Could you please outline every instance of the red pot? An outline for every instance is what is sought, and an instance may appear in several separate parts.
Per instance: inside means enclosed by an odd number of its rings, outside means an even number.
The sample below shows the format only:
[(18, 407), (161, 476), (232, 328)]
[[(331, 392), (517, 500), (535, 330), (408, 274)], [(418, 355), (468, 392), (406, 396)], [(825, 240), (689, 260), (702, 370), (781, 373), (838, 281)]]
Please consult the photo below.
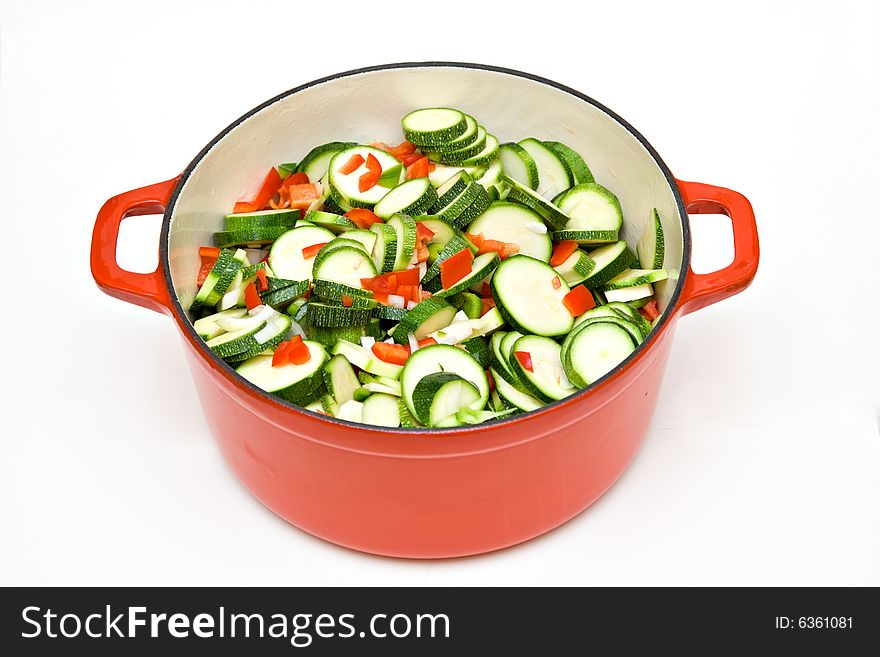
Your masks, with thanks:
[[(181, 333), (207, 421), (233, 471), (260, 501), (295, 526), (334, 543), (377, 554), (423, 558), (449, 557), (481, 553), (521, 542), (551, 530), (585, 509), (616, 481), (639, 447), (653, 412), (677, 318), (743, 290), (756, 274), (759, 251), (754, 215), (748, 200), (737, 192), (705, 184), (677, 181), (647, 141), (619, 116), (578, 92), (548, 80), (506, 69), (458, 63), (395, 64), (343, 73), (298, 87), (257, 107), (221, 132), (177, 178), (121, 194), (107, 201), (98, 215), (92, 240), (91, 267), (99, 287), (109, 295), (171, 315)], [(486, 122), (503, 141), (531, 135), (562, 141), (585, 154), (597, 179), (619, 195), (627, 222), (623, 235), (633, 244), (653, 206), (659, 208), (664, 224), (670, 280), (655, 286), (664, 312), (654, 332), (628, 359), (591, 388), (532, 413), (474, 427), (439, 430), (392, 430), (344, 422), (310, 413), (267, 394), (242, 379), (209, 351), (195, 334), (182, 309), (193, 298), (198, 267), (197, 245), (211, 243), (210, 236), (235, 200), (257, 187), (264, 172), (275, 163), (300, 158), (311, 145), (337, 139), (368, 141), (399, 136), (399, 117), (413, 108), (438, 104), (458, 106)], [(733, 222), (735, 261), (719, 272), (699, 275), (690, 270), (689, 213), (725, 213)], [(115, 260), (118, 229), (124, 217), (164, 211), (158, 270), (147, 275), (121, 270)]]

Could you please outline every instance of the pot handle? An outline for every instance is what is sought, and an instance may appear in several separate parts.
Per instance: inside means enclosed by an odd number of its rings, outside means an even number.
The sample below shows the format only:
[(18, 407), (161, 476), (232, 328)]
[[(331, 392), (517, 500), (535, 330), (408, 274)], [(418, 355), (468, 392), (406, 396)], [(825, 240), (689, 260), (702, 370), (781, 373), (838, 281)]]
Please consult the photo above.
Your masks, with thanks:
[(759, 243), (754, 212), (748, 199), (736, 191), (707, 184), (676, 180), (688, 213), (692, 215), (709, 213), (724, 214), (730, 217), (733, 230), (734, 248), (735, 253), (732, 263), (723, 269), (707, 274), (697, 274), (690, 269), (682, 295), (684, 314), (689, 313), (741, 292), (751, 283), (756, 274), (759, 260)]
[(116, 249), (120, 224), (126, 217), (160, 213), (164, 211), (178, 178), (126, 192), (110, 198), (99, 211), (94, 228), (91, 247), (91, 270), (98, 287), (107, 294), (119, 299), (160, 312), (167, 312), (170, 303), (161, 263), (154, 272), (145, 274), (129, 272), (120, 268), (116, 260)]

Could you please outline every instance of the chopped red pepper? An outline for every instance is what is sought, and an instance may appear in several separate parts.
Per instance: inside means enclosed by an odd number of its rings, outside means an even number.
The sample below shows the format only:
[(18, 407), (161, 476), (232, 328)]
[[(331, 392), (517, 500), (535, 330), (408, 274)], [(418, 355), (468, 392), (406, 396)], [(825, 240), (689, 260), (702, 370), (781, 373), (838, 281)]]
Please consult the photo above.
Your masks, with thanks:
[(397, 285), (418, 285), (420, 281), (421, 275), (419, 268), (411, 268), (393, 274), (396, 278)]
[(220, 254), (220, 248), (216, 247), (211, 247), (203, 246), (199, 248), (199, 256), (202, 258), (210, 258), (217, 259)]
[(436, 339), (429, 337), (423, 339), (418, 341), (418, 347), (421, 348), (438, 344)]
[(550, 261), (550, 265), (554, 267), (562, 265), (578, 248), (578, 242), (571, 240), (564, 240), (557, 243), (554, 247)]
[(529, 352), (519, 351), (515, 351), (514, 354), (520, 364), (526, 371), (533, 372), (533, 365), (531, 356)]
[(595, 306), (595, 301), (590, 291), (583, 285), (578, 285), (563, 297), (563, 303), (572, 316), (578, 316)]
[(556, 276), (551, 280), (554, 289), (559, 289), (561, 286), (561, 282), (558, 276)]
[(472, 234), (466, 233), (465, 236), (471, 243), (479, 249), (482, 245), (484, 241), (484, 237), (482, 233), (478, 234)]
[(287, 353), (288, 362), (292, 364), (299, 365), (306, 363), (310, 360), (311, 354), (308, 345), (304, 343), (303, 338), (299, 335), (295, 335), (290, 341), (290, 347)]
[(465, 248), (442, 262), (440, 266), (441, 282), (443, 289), (449, 289), (469, 274), (470, 274), (474, 256), (470, 249)]
[(399, 272), (395, 272), (383, 274), (370, 278), (364, 278), (360, 279), (362, 289), (374, 291), (374, 298), (376, 293), (385, 294), (393, 294), (402, 285), (411, 285), (418, 286), (420, 279), (420, 272), (419, 268), (412, 268)]
[(255, 203), (250, 201), (239, 201), (234, 204), (233, 213), (248, 213), (257, 211), (259, 209)]
[(297, 172), (289, 175), (283, 180), (282, 186), (288, 187), (292, 185), (309, 184), (310, 182), (308, 175), (304, 172)]
[(395, 344), (390, 344), (383, 342), (375, 342), (372, 347), (372, 352), (381, 360), (385, 362), (401, 365), (405, 364), (409, 356), (409, 349), (403, 345)]
[(657, 301), (652, 300), (639, 309), (640, 314), (647, 320), (650, 322), (652, 322), (657, 319), (660, 315), (657, 305)]
[(421, 240), (427, 243), (429, 241), (434, 237), (435, 233), (431, 230), (422, 222), (416, 222), (417, 230), (417, 240)]
[(245, 303), (248, 310), (251, 310), (263, 304), (262, 303), (255, 285), (252, 281), (245, 289)]
[(364, 163), (365, 159), (359, 154), (355, 154), (338, 170), (340, 174), (346, 175), (351, 173), (358, 169)]
[(430, 252), (424, 242), (418, 241), (416, 249), (416, 261), (419, 263), (426, 262), (430, 256)]
[(495, 383), (494, 378), (490, 370), (486, 369), (485, 372), (487, 380), (490, 393), (495, 390)]
[(489, 283), (485, 282), (483, 282), (481, 286), (480, 294), (484, 297), (490, 297), (491, 295), (491, 289)]
[(303, 248), (302, 251), (302, 255), (304, 259), (309, 259), (314, 258), (317, 254), (328, 243), (319, 243)]
[(200, 247), (199, 252), (201, 259), (201, 266), (197, 278), (197, 285), (201, 287), (212, 269), (220, 253), (220, 249), (213, 247)]
[[(482, 239), (479, 248), (478, 255), (491, 252), (497, 252), (502, 260), (519, 251), (519, 247), (517, 244), (488, 239)], [(482, 234), (478, 237), (482, 238)]]
[(420, 301), (423, 301), (433, 296), (431, 292), (424, 290), (420, 288)]
[(368, 171), (359, 177), (358, 186), (359, 192), (364, 193), (376, 185), (382, 173), (381, 164), (371, 152), (366, 159), (366, 164)]
[(388, 148), (387, 152), (399, 159), (403, 156), (412, 155), (416, 150), (416, 145), (406, 140), (405, 140), (397, 146)]
[(427, 177), (429, 172), (428, 166), (429, 162), (427, 156), (423, 156), (407, 167), (406, 179), (409, 180), (419, 178)]
[(353, 304), (353, 297), (348, 295), (342, 295), (341, 298), (341, 303), (343, 307), (351, 307)]
[(404, 167), (408, 167), (424, 157), (421, 153), (411, 153), (413, 154), (403, 155), (398, 157), (398, 159)]
[(389, 305), (388, 297), (388, 293), (378, 292), (373, 291), (373, 299), (377, 301), (380, 305)]
[(256, 206), (258, 210), (264, 208), (275, 195), (282, 183), (280, 175), (275, 167), (272, 167), (266, 176), (260, 189), (253, 202)]
[(490, 309), (495, 307), (496, 303), (492, 297), (484, 297), (480, 299), (481, 303), (481, 317), (487, 313)]
[(396, 294), (403, 297), (404, 299), (418, 303), (421, 299), (418, 285), (398, 285), (397, 287)]
[(261, 268), (257, 270), (256, 278), (258, 282), (257, 287), (258, 291), (264, 291), (268, 290), (268, 284), (267, 277), (265, 272), (265, 268)]
[(272, 367), (280, 367), (288, 364), (288, 352), (291, 346), (290, 341), (282, 341), (276, 348), (272, 357)]
[(290, 203), (290, 207), (295, 209), (306, 210), (320, 197), (316, 185), (311, 183), (296, 184), (286, 187), (287, 193)]
[(379, 223), (383, 223), (383, 220), (370, 210), (362, 208), (355, 208), (344, 214), (344, 216), (352, 221), (358, 228), (367, 229), (374, 224)]

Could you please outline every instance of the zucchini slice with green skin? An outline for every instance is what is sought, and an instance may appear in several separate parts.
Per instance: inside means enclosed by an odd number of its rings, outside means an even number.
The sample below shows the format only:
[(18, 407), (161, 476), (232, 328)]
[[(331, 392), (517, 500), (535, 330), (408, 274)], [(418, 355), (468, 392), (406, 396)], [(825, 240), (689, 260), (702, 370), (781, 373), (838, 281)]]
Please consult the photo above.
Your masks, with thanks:
[(448, 181), (450, 177), (462, 171), (466, 172), (472, 179), (481, 177), (487, 168), (483, 166), (473, 167), (457, 166), (453, 166), (436, 163), (433, 171), (429, 172), (428, 177), (432, 185), (439, 188), (444, 183)]
[(466, 167), (482, 166), (487, 164), (498, 157), (499, 142), (495, 135), (487, 134), (485, 144), (483, 148), (479, 153), (468, 158), (460, 162), (459, 164)]
[(392, 306), (378, 305), (373, 311), (374, 316), (380, 319), (401, 322), (408, 312), (405, 308), (400, 308)]
[(633, 321), (641, 329), (642, 339), (646, 338), (652, 330), (652, 325), (634, 306), (629, 303), (619, 302), (612, 302), (603, 307), (609, 308), (617, 312), (622, 316)]
[(498, 331), (493, 333), (490, 339), (490, 346), (492, 350), (493, 359), (493, 363), (492, 367), (498, 372), (496, 373), (509, 381), (515, 380), (507, 364), (507, 360), (503, 350), (503, 342), (508, 333), (505, 331)]
[(455, 150), (430, 151), (426, 154), (433, 161), (451, 165), (459, 164), (481, 153), (486, 146), (487, 132), (483, 126), (478, 126), (476, 137), (472, 142)]
[(203, 340), (207, 341), (220, 335), (226, 331), (217, 324), (217, 319), (232, 318), (243, 318), (247, 313), (247, 308), (234, 308), (212, 314), (197, 320), (192, 324), (196, 332)]
[(556, 270), (569, 285), (571, 287), (578, 285), (586, 280), (595, 267), (595, 263), (585, 251), (577, 249), (561, 264), (555, 267)]
[(523, 333), (515, 330), (506, 333), (501, 341), (499, 346), (500, 360), (496, 360), (496, 367), (501, 375), (512, 385), (519, 388), (520, 384), (515, 371), (512, 366), (511, 361), (513, 357), (513, 346), (519, 338), (523, 337)]
[(487, 239), (516, 244), (519, 248), (518, 254), (529, 256), (548, 263), (552, 253), (552, 242), (541, 216), (534, 211), (522, 205), (508, 202), (495, 201), (481, 215), (468, 226), (467, 233), (474, 235), (482, 234)]
[[(545, 402), (549, 402), (565, 398), (577, 391), (568, 380), (562, 365), (560, 344), (549, 338), (532, 335), (526, 335), (516, 340), (513, 346), (513, 356), (509, 363), (517, 379), (528, 394)], [(516, 356), (516, 352), (526, 352), (531, 356), (531, 370), (525, 368)]]
[(493, 198), (480, 184), (475, 184), (479, 191), (475, 200), (463, 211), (454, 218), (453, 223), (454, 227), (461, 230), (478, 217), (491, 205)]
[(553, 230), (561, 230), (569, 222), (569, 217), (556, 206), (541, 195), (508, 176), (504, 176), (504, 183), (509, 187), (506, 200), (520, 204), (532, 210), (542, 217), (549, 228)]
[(372, 350), (345, 340), (339, 340), (332, 349), (334, 355), (343, 354), (352, 365), (372, 374), (397, 380), (401, 375), (403, 366), (385, 362), (375, 356)]
[(481, 336), (477, 336), (469, 339), (461, 343), (461, 347), (471, 355), (484, 369), (488, 369), (492, 365), (494, 360), (493, 351), (485, 337)]
[(305, 219), (315, 225), (320, 226), (329, 230), (337, 235), (347, 230), (355, 228), (355, 224), (349, 219), (341, 215), (321, 210), (312, 210), (307, 213)]
[(323, 380), (328, 392), (339, 405), (353, 399), (355, 391), (362, 387), (351, 365), (345, 356), (335, 355), (327, 362), (322, 371)]
[(224, 230), (231, 232), (247, 231), (257, 227), (266, 227), (271, 226), (292, 228), (300, 217), (300, 210), (280, 209), (271, 209), (252, 212), (228, 214), (224, 219)]
[(218, 257), (197, 293), (190, 307), (190, 311), (195, 311), (204, 306), (217, 304), (234, 283), (242, 267), (247, 264), (247, 254), (242, 250), (222, 249)]
[(449, 108), (425, 108), (415, 110), (405, 115), (401, 121), (402, 129), (407, 140), (419, 146), (431, 147), (451, 142), (465, 133), (468, 127), (467, 119), (465, 114), (457, 110)]
[(502, 184), (503, 170), (502, 164), (500, 159), (496, 158), (489, 163), (484, 174), (475, 181), (485, 188), (490, 193), (493, 189), (497, 192)]
[(441, 153), (457, 151), (474, 143), (478, 138), (478, 125), (476, 121), (472, 116), (465, 114), (466, 127), (464, 132), (454, 139), (437, 144), (430, 148)]
[(370, 230), (376, 234), (377, 238), (372, 249), (372, 256), (374, 264), (377, 270), (382, 273), (387, 273), (393, 271), (397, 260), (397, 255), (398, 243), (397, 232), (394, 227), (389, 225), (376, 223), (371, 226)]
[(607, 282), (631, 266), (631, 253), (623, 240), (591, 250), (588, 254), (595, 264), (593, 270), (584, 282), (587, 287), (591, 289), (599, 288)]
[(536, 192), (547, 199), (551, 199), (571, 187), (574, 183), (574, 178), (571, 171), (566, 162), (542, 142), (534, 138), (527, 138), (518, 142), (531, 156), (537, 167), (539, 180)]
[(358, 344), (362, 337), (371, 337), (377, 340), (385, 339), (385, 332), (381, 327), (378, 319), (372, 319), (367, 323), (363, 325), (336, 327), (322, 327), (310, 325), (304, 317), (302, 327), (310, 339), (317, 341), (328, 348), (332, 348), (341, 340)]
[(480, 297), (472, 293), (465, 291), (447, 298), (457, 309), (462, 310), (469, 319), (479, 319), (482, 314), (482, 303)]
[(339, 410), (339, 405), (330, 393), (321, 395), (320, 404), (323, 412), (335, 417)]
[(412, 414), (409, 409), (404, 399), (400, 398), (398, 401), (398, 407), (400, 422), (400, 426), (403, 428), (417, 428), (421, 426), (420, 424)]
[(238, 246), (263, 245), (270, 244), (290, 229), (287, 225), (277, 226), (263, 226), (255, 225), (245, 229), (233, 231), (220, 231), (214, 233), (213, 237), (214, 245), (223, 248)]
[(398, 405), (398, 397), (383, 393), (374, 393), (363, 402), (362, 415), (362, 422), (366, 424), (378, 426), (395, 428), (401, 426), (401, 420)]
[(284, 335), (290, 327), (290, 317), (276, 313), (276, 316), (269, 319), (255, 320), (251, 326), (223, 334), (206, 342), (207, 346), (217, 355), (222, 358), (227, 358), (246, 353), (259, 353), (268, 348), (272, 348), (280, 342)]
[(594, 182), (594, 177), (587, 164), (581, 155), (563, 143), (555, 141), (544, 141), (543, 144), (563, 160), (570, 170), (574, 178), (574, 183), (577, 184)]
[[(415, 218), (417, 224), (421, 223), (434, 234), (427, 243), (429, 251), (433, 248), (436, 251), (434, 259), (441, 253), (443, 248), (451, 241), (453, 237), (465, 238), (461, 231), (439, 217), (432, 215), (424, 215)], [(476, 254), (478, 250), (476, 246), (469, 242), (469, 248)], [(429, 265), (434, 262), (429, 256)]]
[(490, 369), (496, 384), (496, 389), (503, 400), (523, 411), (528, 412), (536, 410), (540, 408), (544, 405), (541, 401), (517, 389), (500, 375), (496, 369)]
[(297, 162), (291, 162), (287, 163), (283, 163), (276, 166), (276, 170), (277, 170), (282, 180), (293, 173), (296, 172), (298, 164)]
[(373, 299), (373, 292), (356, 287), (321, 279), (316, 279), (312, 287), (313, 295), (321, 299), (330, 301), (341, 302), (343, 296), (358, 297), (362, 297), (368, 299)]
[(610, 190), (597, 183), (593, 182), (579, 184), (561, 193), (553, 199), (553, 203), (570, 218), (563, 230), (569, 231), (620, 231), (623, 223), (623, 214), (618, 198)]
[(419, 417), (414, 407), (412, 395), (417, 384), (426, 376), (433, 373), (444, 372), (456, 374), (476, 387), (480, 397), (467, 406), (474, 410), (482, 410), (489, 399), (488, 381), (484, 370), (477, 361), (462, 349), (446, 345), (433, 345), (419, 349), (409, 357), (400, 375), (402, 395), (410, 412)]
[(417, 235), (417, 228), (416, 223), (409, 215), (403, 214), (397, 214), (387, 221), (386, 225), (394, 229), (396, 233), (396, 246), (395, 263), (392, 271), (401, 271), (408, 268), (413, 257), (415, 250)]
[(618, 241), (619, 237), (617, 230), (574, 230), (564, 229), (552, 232), (552, 237), (554, 241), (575, 241), (584, 246), (592, 246), (606, 244)]
[(459, 422), (456, 416), (461, 409), (466, 408), (480, 401), (480, 394), (475, 385), (456, 374), (449, 372), (437, 372), (426, 375), (418, 382), (412, 393), (412, 402), (415, 416), (423, 423), (431, 427), (446, 426), (457, 426)]
[[(339, 197), (338, 193), (334, 193), (331, 186), (328, 184), (326, 189), (330, 193), (324, 198), (323, 205), (323, 210), (334, 214), (343, 215), (351, 210), (352, 208), (348, 203)], [(300, 227), (298, 223), (296, 227)]]
[[(334, 193), (338, 193), (342, 200), (353, 208), (358, 207), (370, 209), (389, 192), (388, 188), (380, 185), (375, 185), (362, 193), (359, 189), (359, 177), (368, 172), (366, 161), (370, 155), (376, 158), (383, 171), (398, 166), (399, 162), (395, 157), (384, 151), (370, 146), (358, 145), (337, 152), (329, 162), (328, 176), (331, 187), (330, 197), (334, 198)], [(344, 174), (339, 170), (346, 165), (352, 157), (357, 155), (361, 156), (364, 160), (360, 167), (352, 172)], [(400, 180), (403, 178), (404, 171), (401, 166)]]
[(623, 317), (612, 310), (612, 315), (605, 316), (599, 315), (594, 315), (577, 324), (563, 341), (561, 348), (560, 356), (564, 366), (567, 361), (570, 349), (577, 334), (588, 326), (600, 322), (615, 324), (628, 333), (631, 339), (636, 347), (643, 339), (643, 334), (642, 329), (631, 320)]
[(659, 269), (663, 267), (665, 252), (664, 234), (658, 210), (654, 207), (643, 232), (637, 244), (637, 252), (641, 268), (646, 269)]
[(600, 318), (586, 325), (573, 336), (566, 350), (563, 362), (567, 376), (572, 384), (582, 388), (595, 382), (613, 369), (632, 353), (636, 346), (629, 332), (618, 324), (608, 321), (604, 321)]
[(472, 264), (470, 273), (448, 289), (441, 289), (434, 295), (437, 297), (447, 297), (467, 290), (473, 282), (483, 279), (498, 268), (500, 260), (498, 253), (494, 252), (490, 252), (480, 255), (475, 258)]
[[(435, 204), (432, 212), (446, 222), (454, 226), (458, 225), (456, 219), (460, 215), (485, 191), (480, 185), (471, 180), (459, 194), (450, 200), (444, 205)], [(443, 196), (448, 198), (448, 194), (444, 193)]]
[(367, 253), (371, 253), (375, 244), (377, 237), (376, 233), (366, 229), (352, 229), (346, 231), (335, 239), (344, 239), (359, 242)]
[(309, 348), (310, 359), (302, 364), (288, 364), (276, 367), (272, 367), (272, 356), (258, 356), (243, 363), (235, 369), (242, 377), (263, 390), (300, 405), (306, 405), (316, 400), (315, 393), (323, 387), (322, 368), (328, 357), (327, 353), (321, 344), (305, 339), (304, 343)]
[(430, 334), (447, 326), (451, 323), (457, 311), (454, 307), (439, 297), (429, 297), (407, 312), (391, 335), (396, 343), (406, 345), (409, 341), (409, 335), (413, 334), (417, 340), (421, 340)]
[(322, 243), (328, 243), (336, 237), (330, 230), (316, 226), (305, 226), (287, 231), (274, 242), (270, 250), (269, 263), (272, 270), (278, 277), (290, 280), (311, 280), (314, 261), (303, 257), (303, 249)]
[(370, 255), (362, 249), (346, 246), (330, 250), (325, 256), (321, 253), (315, 259), (313, 274), (313, 278), (340, 284), (355, 288), (360, 286), (361, 278), (371, 278), (377, 275), (377, 270)]
[(417, 215), (425, 212), (436, 204), (438, 197), (437, 193), (426, 177), (407, 180), (388, 192), (374, 207), (375, 214), (383, 219), (388, 219), (398, 213), (410, 215)]
[(555, 270), (547, 264), (527, 256), (515, 255), (503, 261), (496, 269), (490, 283), (491, 293), (502, 316), (515, 329), (521, 332), (550, 337), (559, 336), (569, 332), (573, 324), (573, 317), (563, 303), (563, 299), (570, 290), (566, 282), (560, 278)]
[(602, 288), (603, 291), (617, 290), (661, 281), (668, 278), (668, 272), (664, 269), (649, 270), (643, 269), (627, 269), (608, 281)]
[(258, 290), (258, 294), (263, 304), (271, 306), (281, 306), (290, 304), (292, 301), (306, 294), (310, 287), (310, 283), (308, 280), (300, 281), (293, 281), (271, 277), (267, 277), (266, 281), (267, 283), (266, 290)]
[(438, 197), (434, 205), (434, 209), (440, 209), (445, 207), (458, 197), (473, 181), (470, 175), (466, 171), (462, 170), (453, 175), (436, 189)]
[(514, 142), (499, 145), (499, 155), (504, 175), (519, 182), (523, 185), (533, 190), (538, 188), (539, 181), (537, 165), (528, 151), (520, 145)]
[(356, 308), (309, 301), (306, 317), (310, 326), (319, 327), (336, 328), (368, 324), (372, 316), (372, 308)]
[(628, 302), (649, 297), (654, 294), (653, 288), (650, 283), (611, 290), (603, 291), (607, 302)]
[(350, 142), (331, 142), (315, 147), (305, 156), (296, 168), (296, 172), (302, 172), (307, 174), (310, 182), (316, 182), (323, 179), (327, 173), (330, 161), (335, 154), (343, 150), (356, 146), (357, 144)]

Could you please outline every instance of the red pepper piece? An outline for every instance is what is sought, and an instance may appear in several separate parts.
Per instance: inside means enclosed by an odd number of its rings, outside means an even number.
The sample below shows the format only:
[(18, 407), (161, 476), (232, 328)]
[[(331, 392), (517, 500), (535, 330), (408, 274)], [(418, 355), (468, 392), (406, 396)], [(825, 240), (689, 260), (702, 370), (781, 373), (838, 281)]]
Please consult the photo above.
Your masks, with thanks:
[(308, 175), (304, 172), (297, 172), (289, 175), (283, 180), (282, 186), (288, 187), (292, 185), (309, 184), (310, 182)]
[(255, 285), (252, 281), (245, 289), (245, 303), (248, 310), (251, 310), (263, 304), (262, 303)]
[(290, 207), (294, 209), (299, 209), (303, 211), (307, 210), (320, 196), (316, 185), (311, 183), (296, 184), (286, 187), (287, 193), (290, 203)]
[(363, 157), (359, 154), (355, 154), (338, 170), (340, 174), (346, 175), (351, 173), (358, 169), (365, 161)]
[(406, 179), (409, 180), (419, 178), (427, 177), (429, 172), (428, 168), (429, 162), (428, 158), (425, 155), (407, 167)]
[(561, 286), (561, 282), (558, 276), (555, 276), (552, 280), (551, 282), (554, 289), (559, 289)]
[(489, 369), (485, 370), (488, 383), (490, 393), (495, 390), (495, 383), (494, 378)]
[(259, 209), (255, 203), (251, 201), (239, 201), (234, 204), (233, 213), (248, 213), (257, 211)]
[(264, 268), (260, 268), (257, 272), (256, 277), (257, 283), (257, 287), (258, 291), (264, 291), (268, 290), (268, 283), (266, 274)]
[(578, 244), (576, 241), (568, 240), (564, 240), (557, 243), (554, 247), (549, 264), (554, 267), (562, 265), (578, 248)]
[(533, 367), (532, 360), (531, 356), (529, 352), (519, 351), (515, 351), (514, 354), (520, 364), (526, 371), (533, 372)]
[(272, 167), (266, 176), (260, 189), (253, 202), (256, 206), (258, 210), (263, 209), (276, 194), (282, 182), (280, 175), (275, 167)]
[(563, 303), (573, 316), (578, 316), (595, 306), (595, 301), (590, 291), (583, 285), (578, 285), (569, 292), (563, 299)]
[(474, 256), (470, 249), (465, 248), (442, 262), (440, 266), (441, 282), (443, 289), (449, 289), (469, 274), (470, 274)]
[(382, 170), (381, 165), (373, 154), (369, 153), (366, 159), (366, 164), (368, 171), (359, 177), (358, 186), (359, 191), (363, 193), (375, 186), (381, 176)]
[(491, 297), (485, 297), (481, 299), (481, 317), (487, 313), (490, 309), (496, 306), (495, 300)]
[(348, 295), (342, 295), (341, 298), (341, 303), (343, 307), (351, 307), (353, 304), (353, 297)]
[(431, 230), (422, 222), (416, 222), (417, 230), (417, 240), (420, 240), (426, 243), (430, 241), (434, 237), (435, 233)]
[(290, 341), (282, 341), (276, 348), (272, 357), (272, 367), (279, 367), (288, 364), (288, 352), (291, 345)]
[(482, 245), (484, 241), (484, 237), (482, 233), (478, 234), (472, 234), (466, 233), (465, 236), (473, 245), (479, 249)]
[(319, 243), (303, 248), (302, 253), (304, 259), (309, 259), (314, 258), (317, 254), (328, 243)]
[(382, 342), (375, 342), (372, 347), (372, 352), (381, 360), (385, 362), (401, 365), (405, 364), (409, 356), (409, 350), (402, 345), (396, 344), (390, 344)]
[(660, 315), (657, 305), (656, 301), (652, 300), (639, 309), (640, 314), (647, 320), (650, 322), (652, 322), (657, 319)]
[(374, 224), (379, 223), (384, 223), (383, 220), (370, 210), (362, 208), (355, 208), (344, 214), (344, 216), (352, 221), (358, 228), (367, 229)]
[(287, 353), (287, 359), (289, 363), (297, 365), (303, 364), (309, 361), (311, 356), (309, 348), (303, 341), (302, 337), (296, 334), (290, 341), (290, 346)]
[(420, 348), (438, 344), (436, 339), (428, 337), (418, 341), (418, 345)]

